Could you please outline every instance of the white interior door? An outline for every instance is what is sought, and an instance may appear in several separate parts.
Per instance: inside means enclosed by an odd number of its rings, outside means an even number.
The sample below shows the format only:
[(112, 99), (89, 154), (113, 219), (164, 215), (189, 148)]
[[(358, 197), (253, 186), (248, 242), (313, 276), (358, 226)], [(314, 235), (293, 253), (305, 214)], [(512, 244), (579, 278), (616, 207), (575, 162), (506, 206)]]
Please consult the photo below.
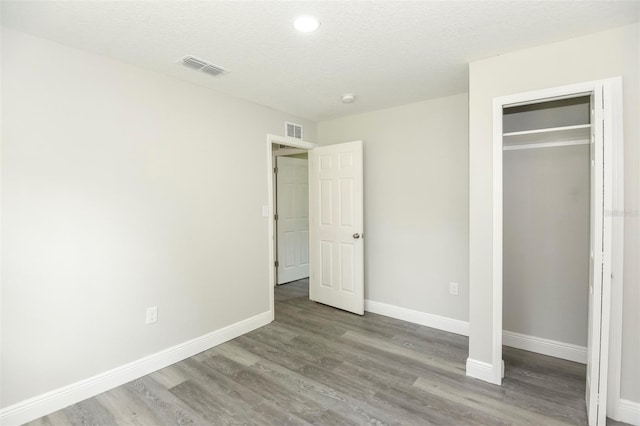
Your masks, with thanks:
[(364, 302), (363, 261), (364, 255), (363, 230), (363, 147), (362, 140), (316, 148), (309, 152), (310, 200), (310, 256), (311, 262), (310, 285), (310, 299), (325, 304), (361, 315), (364, 313)]
[(309, 216), (308, 211), (309, 207), (308, 184), (308, 161), (303, 159), (284, 157), (277, 157), (276, 197), (277, 201), (277, 284), (282, 284), (308, 277), (309, 273)]
[(590, 261), (589, 284), (588, 327), (586, 401), (589, 425), (606, 425), (606, 400), (607, 378), (608, 342), (608, 311), (603, 311), (603, 302), (608, 302), (608, 296), (610, 289), (610, 276), (605, 278), (604, 249), (605, 206), (607, 205), (604, 194), (606, 180), (605, 171), (610, 175), (605, 159), (605, 136), (603, 114), (603, 93), (601, 88), (593, 92), (592, 99), (592, 115), (590, 153), (591, 162), (590, 175), (591, 192), (590, 209)]

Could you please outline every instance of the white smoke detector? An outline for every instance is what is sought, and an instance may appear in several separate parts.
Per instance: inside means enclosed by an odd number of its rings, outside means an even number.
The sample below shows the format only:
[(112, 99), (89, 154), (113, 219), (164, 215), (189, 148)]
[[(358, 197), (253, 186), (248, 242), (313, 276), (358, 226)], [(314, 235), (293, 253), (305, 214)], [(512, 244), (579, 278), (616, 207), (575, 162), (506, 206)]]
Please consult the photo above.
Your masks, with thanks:
[(346, 94), (341, 97), (343, 103), (348, 104), (353, 103), (355, 100), (355, 95), (351, 94)]

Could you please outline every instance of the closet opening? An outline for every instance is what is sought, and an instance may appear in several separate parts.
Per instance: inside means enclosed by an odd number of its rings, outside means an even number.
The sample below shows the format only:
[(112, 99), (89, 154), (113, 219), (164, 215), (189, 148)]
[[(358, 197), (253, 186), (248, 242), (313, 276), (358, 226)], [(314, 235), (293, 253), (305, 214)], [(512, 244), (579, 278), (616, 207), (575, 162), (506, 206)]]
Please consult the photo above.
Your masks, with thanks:
[(590, 239), (590, 149), (592, 96), (586, 95), (505, 107), (503, 114), (503, 345), (587, 364), (587, 354)]

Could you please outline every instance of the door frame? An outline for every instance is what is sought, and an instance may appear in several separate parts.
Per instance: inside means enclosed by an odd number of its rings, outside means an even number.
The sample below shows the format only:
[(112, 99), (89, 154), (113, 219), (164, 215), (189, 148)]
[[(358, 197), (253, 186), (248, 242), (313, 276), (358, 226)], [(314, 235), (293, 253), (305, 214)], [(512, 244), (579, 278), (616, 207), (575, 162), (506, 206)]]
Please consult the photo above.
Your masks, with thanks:
[(275, 248), (276, 238), (274, 230), (275, 199), (273, 169), (274, 169), (273, 154), (273, 144), (285, 145), (294, 148), (302, 149), (307, 151), (318, 147), (318, 144), (297, 139), (290, 137), (271, 134), (266, 134), (267, 174), (267, 207), (266, 212), (268, 219), (268, 283), (269, 307), (271, 314), (271, 320), (275, 319), (274, 300), (274, 289), (276, 285), (275, 270)]
[(617, 414), (620, 398), (620, 372), (622, 337), (622, 314), (624, 227), (623, 219), (619, 213), (624, 210), (624, 172), (622, 105), (622, 77), (614, 78), (592, 81), (494, 98), (493, 103), (493, 260), (492, 348), (492, 383), (500, 385), (503, 377), (502, 347), (503, 333), (502, 315), (503, 311), (503, 257), (503, 136), (502, 123), (503, 107), (542, 101), (546, 99), (587, 95), (602, 87), (604, 103), (610, 107), (603, 109), (604, 127), (604, 144), (605, 154), (603, 158), (604, 181), (603, 246), (603, 288), (601, 336), (601, 343), (608, 339), (608, 352), (600, 353), (599, 364), (609, 372), (606, 385), (607, 397), (606, 409), (611, 418)]

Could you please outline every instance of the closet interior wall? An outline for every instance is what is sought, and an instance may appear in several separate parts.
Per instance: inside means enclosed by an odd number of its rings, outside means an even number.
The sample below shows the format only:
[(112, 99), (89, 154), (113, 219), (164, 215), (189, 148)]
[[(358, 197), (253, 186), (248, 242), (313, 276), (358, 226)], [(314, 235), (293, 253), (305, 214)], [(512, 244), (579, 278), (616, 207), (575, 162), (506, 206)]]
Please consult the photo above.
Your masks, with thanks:
[(580, 97), (505, 108), (503, 114), (503, 252), (503, 329), (514, 333), (586, 347), (588, 313), (590, 204), (589, 150), (590, 96)]

